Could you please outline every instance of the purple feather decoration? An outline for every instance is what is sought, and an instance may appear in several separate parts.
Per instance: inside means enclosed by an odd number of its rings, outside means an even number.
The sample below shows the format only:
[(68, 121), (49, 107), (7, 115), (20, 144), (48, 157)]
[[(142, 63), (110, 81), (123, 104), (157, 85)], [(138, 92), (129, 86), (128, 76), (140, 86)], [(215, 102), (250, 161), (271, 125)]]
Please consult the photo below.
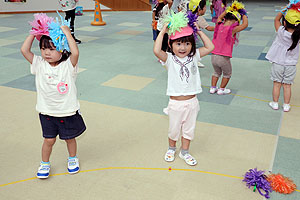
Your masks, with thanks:
[(197, 23), (198, 16), (195, 14), (194, 14), (190, 11), (187, 12), (187, 17), (189, 20), (188, 24), (193, 30), (195, 39), (197, 40), (198, 39), (197, 34), (198, 29), (197, 28), (194, 24), (196, 21)]
[(246, 9), (241, 9), (237, 11), (242, 15), (240, 16), (246, 15), (247, 17), (247, 13)]
[[(270, 184), (266, 179), (268, 177), (264, 174), (265, 172), (266, 171), (257, 170), (257, 168), (253, 169), (249, 169), (249, 171), (245, 173), (244, 177), (243, 182), (246, 182), (246, 184), (248, 187), (249, 188), (252, 186), (256, 187), (260, 194), (266, 198), (270, 198), (269, 194), (273, 191), (272, 190)], [(262, 193), (261, 189), (264, 190), (265, 194)]]

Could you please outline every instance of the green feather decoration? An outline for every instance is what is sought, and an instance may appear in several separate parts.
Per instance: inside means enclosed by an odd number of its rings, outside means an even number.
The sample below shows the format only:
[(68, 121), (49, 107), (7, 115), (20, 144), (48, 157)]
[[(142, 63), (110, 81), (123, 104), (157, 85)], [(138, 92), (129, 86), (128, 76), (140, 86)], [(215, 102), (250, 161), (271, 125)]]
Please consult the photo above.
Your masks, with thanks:
[(174, 11), (171, 10), (171, 11), (170, 15), (166, 15), (163, 20), (164, 22), (164, 24), (168, 24), (169, 31), (169, 35), (173, 34), (174, 36), (176, 32), (177, 31), (181, 31), (181, 28), (183, 28), (187, 26), (188, 24), (188, 18), (187, 18), (185, 13), (184, 12), (180, 12), (175, 14)]

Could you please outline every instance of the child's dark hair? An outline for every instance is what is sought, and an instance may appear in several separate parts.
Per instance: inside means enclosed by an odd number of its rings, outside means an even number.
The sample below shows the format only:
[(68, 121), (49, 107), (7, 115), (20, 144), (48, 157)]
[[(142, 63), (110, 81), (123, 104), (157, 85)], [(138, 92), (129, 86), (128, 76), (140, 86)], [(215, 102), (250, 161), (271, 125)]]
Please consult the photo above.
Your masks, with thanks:
[[(50, 48), (48, 49), (56, 48), (53, 43), (50, 37), (45, 35), (43, 35), (40, 39), (39, 45), (40, 49), (45, 48)], [(71, 54), (71, 53), (65, 50), (62, 52), (62, 56), (61, 58), (58, 62), (57, 64), (58, 64), (68, 59)]]
[(195, 14), (197, 13), (199, 9), (202, 10), (203, 10), (203, 9), (206, 5), (206, 0), (201, 0), (198, 6), (197, 7), (192, 13)]
[(162, 3), (157, 4), (156, 11), (155, 12), (155, 16), (157, 17), (161, 17), (159, 16), (158, 15), (161, 10), (162, 10), (165, 5), (163, 1)]
[(227, 0), (222, 0), (223, 5), (226, 7), (227, 3)]
[(192, 35), (179, 38), (173, 40), (169, 40), (169, 49), (174, 56), (176, 54), (173, 52), (172, 45), (174, 42), (180, 42), (184, 43), (189, 42), (192, 44), (192, 48), (190, 54), (189, 52), (188, 57), (191, 57), (195, 55), (196, 53), (196, 44), (195, 39), (193, 33)]
[(290, 23), (284, 18), (283, 17), (283, 22), (285, 22), (285, 27), (286, 31), (288, 29), (292, 29), (295, 31), (292, 34), (291, 38), (293, 42), (292, 44), (287, 51), (293, 50), (297, 45), (299, 43), (300, 35), (300, 24), (299, 24), (295, 26), (295, 25)]
[(227, 13), (226, 14), (224, 17), (225, 20), (234, 20), (238, 21), (238, 20), (234, 14), (233, 16), (233, 14), (229, 12)]

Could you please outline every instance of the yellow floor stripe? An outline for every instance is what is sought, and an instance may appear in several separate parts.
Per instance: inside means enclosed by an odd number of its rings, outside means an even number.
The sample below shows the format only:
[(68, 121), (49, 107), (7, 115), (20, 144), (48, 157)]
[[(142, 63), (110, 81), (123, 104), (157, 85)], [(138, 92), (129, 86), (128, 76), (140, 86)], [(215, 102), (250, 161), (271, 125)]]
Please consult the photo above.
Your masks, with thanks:
[[(123, 169), (144, 170), (163, 170), (171, 172), (172, 171), (179, 171), (196, 172), (220, 176), (237, 179), (243, 180), (243, 177), (241, 177), (229, 175), (218, 173), (205, 171), (193, 169), (182, 169), (170, 168), (154, 168), (136, 167), (108, 167), (106, 168), (102, 168), (86, 170), (81, 170), (79, 173), (91, 172), (96, 171), (108, 170), (117, 169)], [(25, 180), (16, 181), (9, 183), (0, 185), (0, 187), (2, 187), (6, 186), (23, 182), (31, 180), (37, 179), (37, 177), (32, 177), (34, 178), (23, 179)], [(69, 173), (60, 173), (58, 174), (49, 175), (52, 176), (66, 175)], [(294, 191), (300, 192), (300, 190), (295, 189), (297, 190)]]

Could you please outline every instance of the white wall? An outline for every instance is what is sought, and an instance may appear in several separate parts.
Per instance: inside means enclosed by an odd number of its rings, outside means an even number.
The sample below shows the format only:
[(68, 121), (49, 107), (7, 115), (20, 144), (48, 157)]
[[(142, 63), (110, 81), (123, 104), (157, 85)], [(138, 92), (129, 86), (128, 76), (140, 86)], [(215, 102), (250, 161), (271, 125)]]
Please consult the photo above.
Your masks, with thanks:
[[(49, 11), (53, 11), (60, 10), (59, 3), (58, 5), (58, 0), (26, 0), (26, 3), (22, 3), (4, 2), (4, 0), (0, 0), (0, 13), (7, 12), (30, 12)], [(95, 2), (92, 0), (79, 0), (79, 6), (83, 6), (84, 11), (85, 10), (94, 10), (95, 6)], [(100, 5), (101, 9), (110, 9), (106, 7), (102, 5)]]

